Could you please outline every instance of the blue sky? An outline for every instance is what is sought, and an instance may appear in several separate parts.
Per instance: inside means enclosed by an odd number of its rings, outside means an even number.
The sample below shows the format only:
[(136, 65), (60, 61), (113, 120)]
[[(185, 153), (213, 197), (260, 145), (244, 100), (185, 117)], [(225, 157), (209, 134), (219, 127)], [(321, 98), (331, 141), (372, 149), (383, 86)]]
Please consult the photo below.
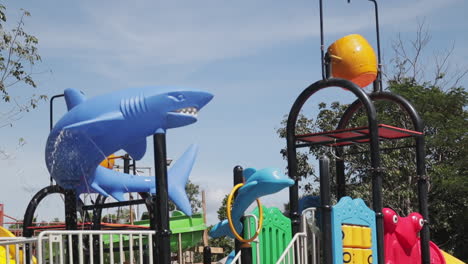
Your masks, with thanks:
[[(213, 224), (216, 220), (216, 212), (225, 194), (229, 192), (232, 182), (232, 168), (237, 164), (247, 167), (286, 167), (279, 153), (285, 142), (277, 137), (275, 132), (297, 96), (306, 87), (320, 78), (318, 1), (87, 1), (31, 1), (21, 0), (8, 2), (9, 25), (13, 25), (21, 7), (30, 11), (33, 16), (26, 19), (25, 30), (40, 39), (39, 51), (43, 62), (34, 69), (43, 73), (35, 76), (39, 89), (33, 92), (54, 96), (69, 87), (80, 89), (89, 97), (126, 88), (151, 85), (166, 85), (191, 87), (212, 92), (216, 97), (199, 113), (199, 120), (195, 125), (168, 131), (168, 157), (177, 158), (192, 142), (200, 145), (200, 153), (190, 179), (207, 192), (208, 202), (208, 220)], [(392, 58), (391, 43), (400, 31), (404, 39), (414, 36), (418, 21), (425, 21), (432, 38), (426, 54), (430, 57), (435, 53), (455, 46), (451, 62), (453, 67), (467, 67), (468, 51), (467, 19), (468, 2), (464, 0), (395, 0), (380, 1), (381, 37), (384, 58)], [(0, 190), (0, 202), (5, 203), (6, 214), (22, 219), (28, 202), (37, 191), (48, 184), (48, 175), (44, 160), (44, 148), (49, 128), (48, 103), (42, 103), (38, 109), (25, 115), (11, 128), (2, 128), (2, 138), (0, 146), (11, 154), (10, 159), (0, 160), (2, 171)], [(325, 2), (325, 18), (326, 45), (347, 34), (356, 33), (362, 34), (375, 46), (373, 7), (370, 2), (354, 0), (349, 4), (344, 0)], [(41, 217), (48, 219), (59, 217), (63, 219), (63, 210), (55, 197), (46, 200), (40, 210)], [(348, 102), (354, 99), (340, 89), (319, 93), (313, 103), (337, 101)], [(287, 191), (262, 200), (265, 204), (278, 206), (287, 201)], [(33, 90), (19, 85), (13, 93), (19, 98), (25, 98)], [(143, 166), (152, 166), (152, 151), (149, 145), (147, 157), (138, 163)], [(56, 120), (65, 112), (62, 102), (58, 102), (55, 114)], [(25, 137), (26, 143), (22, 148), (16, 148), (17, 137)], [(426, 68), (429, 73), (433, 69), (429, 59)]]

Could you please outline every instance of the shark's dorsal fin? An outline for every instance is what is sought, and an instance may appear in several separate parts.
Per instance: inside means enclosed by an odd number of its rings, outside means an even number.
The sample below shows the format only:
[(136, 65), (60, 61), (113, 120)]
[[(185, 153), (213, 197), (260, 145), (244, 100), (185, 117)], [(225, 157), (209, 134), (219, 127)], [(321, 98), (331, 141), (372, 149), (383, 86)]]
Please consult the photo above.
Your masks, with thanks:
[(72, 88), (69, 88), (64, 91), (64, 94), (68, 111), (69, 111), (74, 107), (77, 105), (78, 105), (85, 101), (86, 99), (83, 93), (77, 90)]
[(146, 152), (147, 145), (146, 138), (143, 138), (143, 139), (128, 145), (123, 148), (133, 159), (138, 160), (142, 159), (144, 155)]
[(248, 168), (243, 171), (243, 175), (245, 179), (245, 181), (248, 181), (249, 177), (257, 171), (255, 168)]

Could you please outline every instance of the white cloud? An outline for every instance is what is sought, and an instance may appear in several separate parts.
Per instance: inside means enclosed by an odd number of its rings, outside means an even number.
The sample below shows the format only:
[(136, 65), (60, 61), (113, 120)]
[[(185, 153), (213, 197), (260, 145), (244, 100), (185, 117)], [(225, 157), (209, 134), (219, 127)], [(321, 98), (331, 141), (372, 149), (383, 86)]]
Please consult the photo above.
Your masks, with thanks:
[[(228, 58), (254, 54), (263, 48), (299, 40), (318, 35), (318, 19), (315, 5), (273, 5), (265, 3), (256, 6), (246, 2), (236, 2), (236, 5), (214, 2), (197, 3), (197, 7), (186, 4), (182, 5), (153, 3), (154, 2), (142, 2), (136, 6), (129, 7), (127, 2), (119, 2), (103, 6), (88, 3), (83, 7), (86, 15), (79, 25), (68, 24), (58, 25), (41, 25), (41, 42), (49, 55), (61, 57), (69, 56), (108, 65), (133, 66), (202, 63)], [(458, 0), (440, 1), (426, 1), (400, 2), (381, 11), (383, 25), (390, 23), (402, 23), (417, 16), (422, 16)], [(373, 20), (366, 15), (337, 12), (336, 15), (333, 10), (328, 12), (325, 22), (327, 34), (350, 32), (373, 27)], [(346, 9), (346, 4), (337, 10)]]

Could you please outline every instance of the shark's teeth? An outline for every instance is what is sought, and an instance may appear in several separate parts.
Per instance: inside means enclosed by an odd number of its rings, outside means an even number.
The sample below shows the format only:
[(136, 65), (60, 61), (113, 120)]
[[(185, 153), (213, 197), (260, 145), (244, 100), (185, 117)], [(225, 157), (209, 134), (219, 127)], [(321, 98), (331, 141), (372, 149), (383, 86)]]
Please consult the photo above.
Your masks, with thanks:
[(175, 112), (188, 115), (191, 115), (196, 117), (198, 113), (198, 109), (194, 107), (185, 107), (187, 108), (182, 108), (175, 111)]

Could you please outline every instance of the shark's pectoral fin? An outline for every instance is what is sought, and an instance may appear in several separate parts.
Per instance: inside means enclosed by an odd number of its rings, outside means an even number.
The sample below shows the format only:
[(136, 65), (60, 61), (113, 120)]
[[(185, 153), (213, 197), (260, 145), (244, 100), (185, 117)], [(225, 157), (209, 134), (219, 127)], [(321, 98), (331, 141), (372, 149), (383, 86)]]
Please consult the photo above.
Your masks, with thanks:
[(133, 159), (138, 160), (142, 159), (144, 155), (146, 152), (147, 145), (146, 138), (128, 145), (123, 148), (123, 150), (127, 152)]
[(124, 196), (122, 192), (118, 192), (116, 191), (109, 194), (115, 199), (120, 202), (122, 201), (126, 201), (125, 200)]
[(64, 94), (68, 111), (72, 110), (71, 109), (77, 105), (81, 104), (82, 102), (86, 101), (84, 94), (77, 90), (75, 89), (69, 88), (64, 91)]
[(107, 133), (110, 131), (114, 131), (118, 129), (114, 122), (124, 120), (124, 118), (121, 112), (112, 112), (96, 117), (96, 118), (74, 123), (64, 127), (63, 130), (68, 131), (66, 130), (75, 131), (83, 131), (87, 132), (89, 130), (93, 130), (93, 134), (96, 135), (99, 130), (103, 134)]
[(110, 195), (104, 190), (95, 182), (94, 181), (91, 185), (92, 188), (97, 192), (102, 195), (106, 197)]

